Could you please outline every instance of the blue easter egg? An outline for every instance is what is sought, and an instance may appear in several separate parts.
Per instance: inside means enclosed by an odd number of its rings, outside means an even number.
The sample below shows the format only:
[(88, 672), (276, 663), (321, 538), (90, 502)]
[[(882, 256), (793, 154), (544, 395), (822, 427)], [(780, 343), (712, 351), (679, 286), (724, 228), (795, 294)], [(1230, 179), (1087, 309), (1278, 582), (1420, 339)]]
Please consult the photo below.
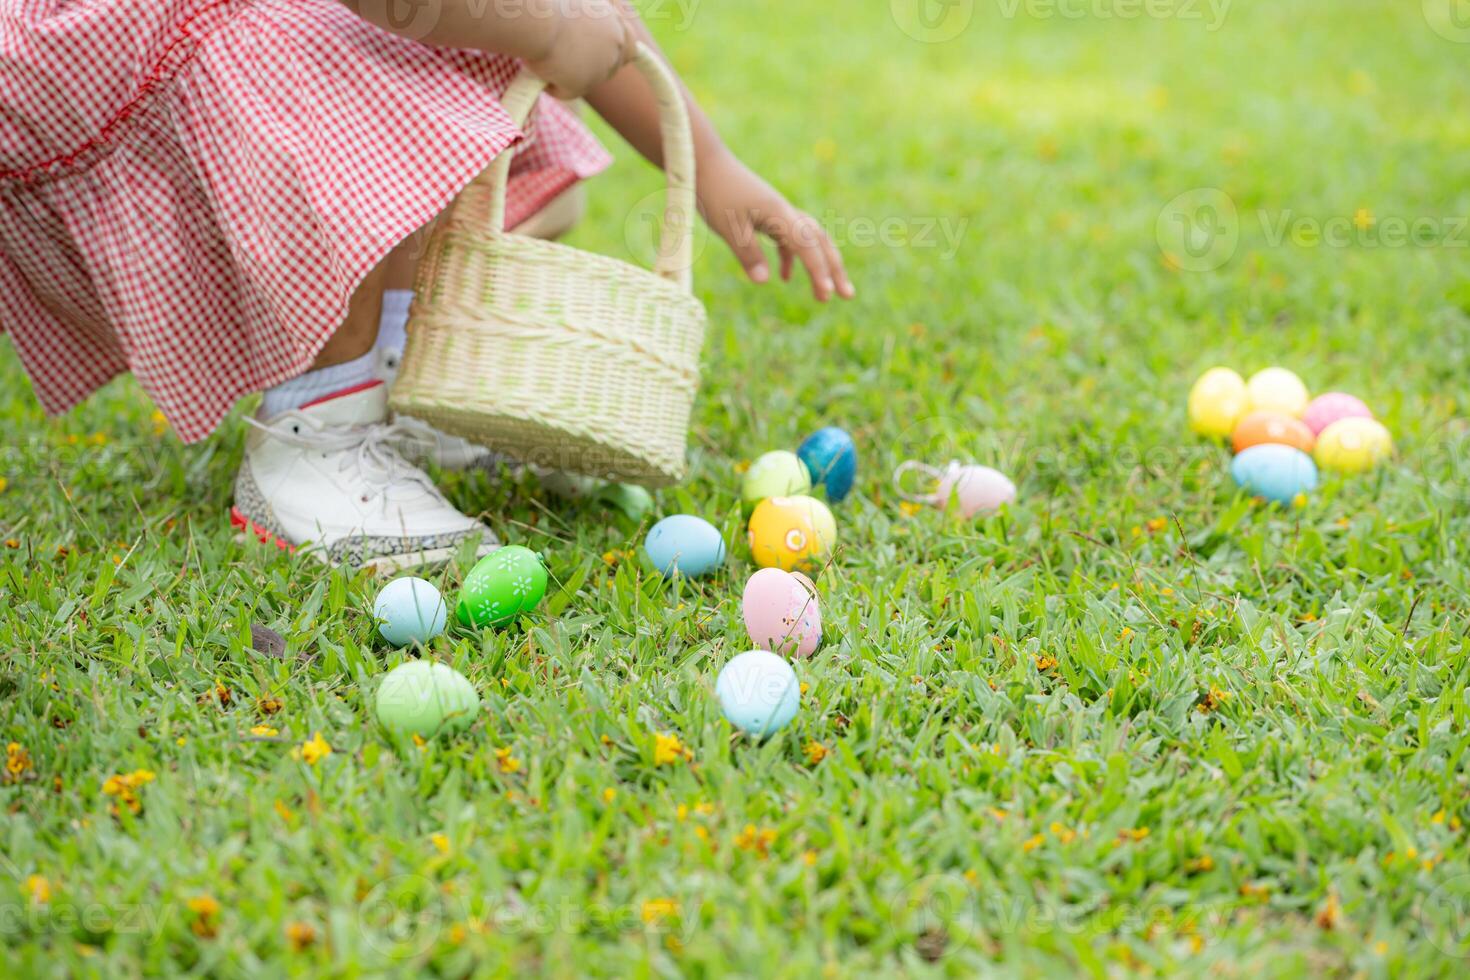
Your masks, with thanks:
[(716, 694), (726, 717), (732, 725), (748, 734), (761, 738), (771, 735), (791, 722), (799, 708), (800, 686), (794, 669), (784, 658), (763, 650), (753, 650), (732, 658), (721, 671), (716, 681)]
[(726, 555), (725, 543), (718, 529), (704, 519), (691, 515), (673, 515), (660, 521), (651, 528), (645, 540), (645, 548), (654, 565), (666, 576), (677, 572), (687, 577), (696, 577), (706, 574), (723, 563)]
[(438, 589), (431, 582), (415, 577), (401, 577), (390, 582), (381, 590), (374, 604), (374, 614), (380, 633), (390, 643), (396, 646), (427, 642), (443, 632), (447, 622), (447, 607)]
[(811, 474), (813, 482), (824, 486), (829, 501), (839, 502), (848, 496), (852, 489), (856, 473), (857, 458), (855, 445), (848, 433), (838, 427), (828, 427), (817, 431), (805, 439), (798, 448), (797, 455), (806, 465)]
[(1258, 444), (1244, 450), (1234, 457), (1230, 470), (1237, 484), (1252, 494), (1279, 503), (1288, 504), (1299, 494), (1311, 492), (1318, 486), (1318, 469), (1310, 456), (1295, 447), (1278, 444)]

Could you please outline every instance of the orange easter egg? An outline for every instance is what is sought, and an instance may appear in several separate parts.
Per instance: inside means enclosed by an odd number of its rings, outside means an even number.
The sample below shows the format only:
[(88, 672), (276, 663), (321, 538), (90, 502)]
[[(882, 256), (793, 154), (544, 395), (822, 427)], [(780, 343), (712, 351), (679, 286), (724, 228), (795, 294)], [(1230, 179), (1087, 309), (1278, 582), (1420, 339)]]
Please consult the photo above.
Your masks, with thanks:
[(1289, 446), (1310, 454), (1313, 450), (1315, 438), (1309, 427), (1299, 420), (1283, 413), (1271, 411), (1256, 411), (1248, 414), (1237, 423), (1232, 434), (1232, 444), (1234, 452), (1238, 453), (1252, 446), (1264, 444), (1277, 444)]

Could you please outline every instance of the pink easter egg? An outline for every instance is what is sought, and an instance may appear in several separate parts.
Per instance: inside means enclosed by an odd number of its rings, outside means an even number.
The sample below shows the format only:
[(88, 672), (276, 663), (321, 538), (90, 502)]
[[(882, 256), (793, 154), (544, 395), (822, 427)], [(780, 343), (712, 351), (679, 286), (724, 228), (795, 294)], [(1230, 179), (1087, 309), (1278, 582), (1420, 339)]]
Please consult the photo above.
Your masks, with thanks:
[(799, 657), (808, 656), (816, 650), (821, 640), (821, 622), (816, 592), (805, 577), (772, 567), (759, 570), (747, 581), (742, 598), (742, 611), (750, 638), (757, 647), (775, 653)]
[(940, 507), (947, 507), (952, 494), (956, 497), (962, 514), (967, 518), (997, 510), (1003, 505), (1016, 500), (1017, 490), (1012, 481), (1003, 474), (990, 467), (975, 465), (965, 465), (951, 468), (942, 478), (937, 489), (936, 502)]
[(1329, 392), (1318, 396), (1309, 403), (1301, 419), (1315, 435), (1320, 435), (1322, 431), (1334, 422), (1344, 418), (1358, 417), (1371, 419), (1374, 415), (1364, 402), (1352, 395), (1339, 392)]

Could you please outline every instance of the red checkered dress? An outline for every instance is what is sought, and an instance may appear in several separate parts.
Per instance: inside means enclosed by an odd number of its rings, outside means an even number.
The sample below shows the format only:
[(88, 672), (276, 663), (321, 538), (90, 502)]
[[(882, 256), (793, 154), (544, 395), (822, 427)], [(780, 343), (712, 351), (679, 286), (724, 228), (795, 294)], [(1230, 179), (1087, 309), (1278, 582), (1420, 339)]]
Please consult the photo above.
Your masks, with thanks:
[(607, 166), (607, 154), (563, 105), (545, 98), (524, 136), (496, 101), (519, 66), (507, 57), (431, 48), (379, 30), (333, 0), (0, 0), (0, 328), (10, 333), (43, 407), (64, 412), (121, 372), (131, 370), (186, 441), (210, 434), (238, 398), (305, 371), (343, 317), (353, 290), (390, 249), (438, 213), (468, 181), (519, 139), (507, 220), (516, 224), (575, 182)]

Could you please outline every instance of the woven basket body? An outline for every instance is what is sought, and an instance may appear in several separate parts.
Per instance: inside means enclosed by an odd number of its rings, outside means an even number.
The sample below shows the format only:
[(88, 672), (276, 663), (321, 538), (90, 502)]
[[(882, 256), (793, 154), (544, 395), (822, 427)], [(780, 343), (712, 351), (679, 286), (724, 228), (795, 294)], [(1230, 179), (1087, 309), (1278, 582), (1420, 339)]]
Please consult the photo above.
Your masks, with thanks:
[[(390, 397), (393, 408), (525, 462), (557, 470), (659, 486), (683, 479), (689, 417), (698, 384), (706, 314), (690, 291), (693, 155), (683, 98), (661, 60), (645, 49), (636, 62), (649, 78), (660, 101), (669, 189), (656, 271), (502, 230), (508, 153), (467, 188), (434, 233), (420, 264), (403, 365)], [(533, 103), (542, 83), (525, 75), (508, 90), (503, 104), (520, 119)]]

